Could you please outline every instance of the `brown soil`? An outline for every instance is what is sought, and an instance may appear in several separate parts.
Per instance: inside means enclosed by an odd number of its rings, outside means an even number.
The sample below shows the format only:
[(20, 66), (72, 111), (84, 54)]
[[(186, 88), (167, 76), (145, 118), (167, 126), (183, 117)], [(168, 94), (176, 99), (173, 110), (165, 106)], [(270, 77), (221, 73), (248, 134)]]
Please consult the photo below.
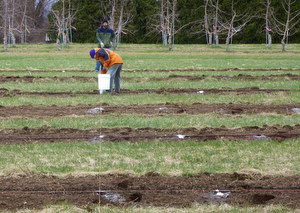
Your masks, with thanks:
[(12, 106), (0, 106), (0, 117), (51, 117), (79, 115), (95, 115), (115, 113), (126, 114), (145, 114), (150, 115), (173, 114), (194, 114), (207, 113), (230, 114), (259, 113), (280, 113), (291, 114), (293, 113), (292, 108), (300, 108), (300, 104), (270, 105), (237, 104), (209, 104), (195, 103), (190, 105), (182, 103), (149, 104), (143, 105), (109, 105), (105, 103), (102, 103), (97, 105), (90, 105), (60, 106), (53, 105), (47, 106), (34, 106), (30, 105)]
[[(270, 80), (280, 78), (287, 78), (291, 80), (300, 80), (300, 75), (288, 74), (272, 75), (260, 76), (256, 76), (240, 74), (239, 75), (233, 76), (210, 76), (204, 75), (200, 76), (178, 75), (170, 75), (167, 77), (122, 77), (123, 80), (134, 80), (136, 81), (155, 80), (180, 79), (191, 80), (201, 80), (209, 78), (224, 80), (238, 80), (242, 79), (247, 80)], [(92, 80), (96, 81), (98, 79), (95, 77), (84, 77), (80, 76), (60, 77), (55, 76), (53, 77), (45, 77), (23, 76), (24, 77), (17, 76), (0, 76), (0, 82), (22, 81), (27, 82), (33, 82), (37, 80), (47, 81), (48, 80), (60, 81), (71, 80), (75, 80), (88, 81)]]
[[(244, 206), (267, 205), (283, 205), (292, 208), (300, 208), (300, 176), (263, 176), (259, 174), (244, 174), (240, 173), (226, 174), (227, 173), (214, 174), (204, 173), (192, 176), (166, 176), (158, 174), (154, 172), (150, 172), (138, 177), (121, 174), (113, 174), (75, 177), (71, 176), (60, 178), (56, 176), (34, 175), (29, 176), (25, 175), (20, 175), (12, 177), (4, 176), (0, 177), (0, 210), (8, 209), (12, 210), (28, 208), (31, 209), (39, 209), (49, 204), (57, 204), (65, 202), (90, 210), (97, 205), (107, 205), (126, 206), (131, 205), (148, 207), (153, 206), (187, 207), (196, 203), (201, 204), (213, 204), (226, 203), (232, 205)], [(231, 192), (227, 198), (216, 198), (212, 197), (212, 192), (217, 189), (220, 190), (227, 190)]]
[(76, 80), (98, 80), (94, 77), (83, 77), (79, 76), (63, 77), (43, 77), (25, 76), (21, 76), (23, 77), (17, 76), (0, 76), (0, 82), (20, 81), (30, 82), (34, 82), (36, 80), (41, 80), (45, 81), (49, 80), (62, 81), (75, 79)]
[[(163, 94), (161, 93), (183, 94), (183, 93), (192, 94), (197, 94), (201, 95), (206, 94), (223, 94), (227, 93), (246, 94), (261, 93), (284, 92), (288, 92), (292, 90), (286, 89), (261, 89), (258, 87), (245, 87), (247, 88), (230, 89), (232, 88), (220, 89), (202, 89), (196, 88), (198, 89), (188, 88), (172, 88), (150, 89), (140, 89), (136, 90), (122, 89), (120, 94), (131, 94), (150, 93)], [(4, 88), (0, 88), (0, 97), (8, 96), (23, 95), (36, 95), (49, 96), (72, 95), (80, 95), (84, 94), (85, 95), (98, 94), (98, 90), (86, 91), (65, 91), (49, 92), (31, 91), (25, 92), (27, 91), (13, 90), (9, 91), (8, 89)]]
[(251, 140), (256, 139), (270, 138), (274, 140), (281, 140), (289, 138), (300, 137), (300, 125), (291, 126), (287, 125), (283, 126), (276, 125), (274, 126), (265, 126), (261, 127), (255, 126), (231, 129), (225, 128), (227, 127), (213, 128), (208, 127), (201, 129), (192, 128), (170, 129), (159, 129), (146, 127), (134, 129), (125, 127), (115, 128), (89, 129), (84, 130), (68, 128), (55, 129), (47, 126), (43, 126), (38, 128), (31, 128), (25, 127), (21, 129), (0, 129), (0, 144), (23, 143), (29, 143), (35, 141), (43, 141), (47, 142), (73, 140), (71, 141), (80, 140), (87, 140), (91, 142), (108, 141), (124, 141), (138, 142), (141, 140), (153, 140), (176, 141), (185, 139), (189, 139), (198, 141), (202, 141), (227, 138), (225, 139), (231, 139), (242, 138)]
[[(222, 69), (204, 68), (200, 69), (194, 68), (188, 68), (186, 69), (139, 69), (123, 69), (124, 72), (176, 72), (174, 71), (178, 72), (183, 71), (181, 72), (201, 71), (252, 71), (250, 72), (257, 71), (300, 71), (300, 69), (298, 68), (271, 68), (273, 69), (265, 68), (254, 68), (256, 69), (248, 68), (230, 68)], [(0, 72), (64, 72), (93, 72), (90, 70), (0, 70)]]

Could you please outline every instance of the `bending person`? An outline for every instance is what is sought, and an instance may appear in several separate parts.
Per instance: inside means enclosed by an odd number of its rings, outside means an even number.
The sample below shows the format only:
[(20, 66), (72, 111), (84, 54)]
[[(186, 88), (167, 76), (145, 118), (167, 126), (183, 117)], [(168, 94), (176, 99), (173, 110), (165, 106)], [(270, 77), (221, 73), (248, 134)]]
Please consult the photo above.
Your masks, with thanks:
[[(103, 66), (101, 71), (99, 72), (102, 74), (110, 74), (110, 90), (107, 91), (110, 93), (113, 91), (113, 83), (114, 85), (114, 89), (116, 93), (120, 92), (121, 71), (122, 71), (123, 60), (118, 54), (111, 50), (103, 48), (97, 48), (90, 50), (90, 57), (100, 61)], [(98, 69), (100, 68), (99, 66)]]

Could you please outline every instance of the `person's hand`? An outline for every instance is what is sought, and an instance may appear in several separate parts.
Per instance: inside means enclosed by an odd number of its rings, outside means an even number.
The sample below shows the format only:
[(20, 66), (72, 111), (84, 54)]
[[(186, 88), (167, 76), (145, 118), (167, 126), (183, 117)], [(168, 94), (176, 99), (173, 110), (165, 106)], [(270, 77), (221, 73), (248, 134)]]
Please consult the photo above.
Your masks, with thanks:
[(104, 44), (105, 43), (101, 42), (100, 43), (101, 48), (104, 48)]

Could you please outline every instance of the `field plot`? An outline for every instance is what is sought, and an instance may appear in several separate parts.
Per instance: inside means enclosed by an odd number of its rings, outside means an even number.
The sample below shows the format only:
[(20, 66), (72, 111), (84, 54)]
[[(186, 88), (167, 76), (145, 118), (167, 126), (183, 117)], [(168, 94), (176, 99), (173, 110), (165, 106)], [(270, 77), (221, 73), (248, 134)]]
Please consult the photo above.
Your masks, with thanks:
[[(83, 45), (75, 44), (60, 52), (51, 49), (50, 45), (24, 45), (5, 53), (0, 53), (0, 118), (0, 210), (15, 211), (21, 209), (70, 212), (117, 212), (122, 211), (135, 212), (197, 212), (226, 211), (230, 212), (295, 211), (300, 208), (300, 53), (297, 45), (291, 45), (291, 51), (284, 54), (273, 49), (265, 50), (263, 45), (240, 45), (235, 48), (236, 52), (226, 54), (222, 49), (203, 46), (179, 46), (172, 53), (157, 45), (123, 45), (118, 51), (125, 60), (120, 94), (98, 94), (96, 73), (92, 71), (95, 62), (88, 58), (88, 49), (94, 46), (90, 44)], [(18, 54), (19, 61), (12, 60)]]

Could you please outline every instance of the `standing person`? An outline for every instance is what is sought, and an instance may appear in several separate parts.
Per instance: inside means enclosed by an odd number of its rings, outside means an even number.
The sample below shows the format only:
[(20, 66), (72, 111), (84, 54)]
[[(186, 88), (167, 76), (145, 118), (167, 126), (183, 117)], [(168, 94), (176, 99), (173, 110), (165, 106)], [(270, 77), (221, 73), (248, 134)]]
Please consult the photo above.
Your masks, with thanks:
[(100, 27), (97, 29), (96, 34), (96, 38), (98, 43), (98, 47), (101, 48), (109, 48), (109, 49), (113, 47), (113, 42), (115, 38), (115, 34), (113, 30), (108, 26), (108, 21), (107, 19), (103, 19)]
[[(91, 58), (93, 58), (100, 61), (103, 66), (101, 72), (99, 73), (104, 74), (110, 74), (110, 90), (107, 92), (111, 93), (113, 89), (113, 82), (115, 87), (115, 89), (114, 87), (116, 93), (120, 93), (120, 82), (121, 78), (120, 74), (122, 70), (123, 60), (118, 54), (111, 50), (104, 48), (96, 48), (89, 51)], [(99, 70), (100, 66), (100, 64), (98, 68)]]
[[(115, 34), (113, 30), (108, 26), (108, 21), (107, 19), (103, 19), (101, 23), (101, 26), (97, 29), (96, 34), (96, 39), (98, 43), (98, 48), (106, 48), (111, 49), (113, 46), (113, 42), (115, 38)], [(99, 71), (99, 69), (101, 65), (99, 60), (97, 60), (96, 63), (95, 71)]]

